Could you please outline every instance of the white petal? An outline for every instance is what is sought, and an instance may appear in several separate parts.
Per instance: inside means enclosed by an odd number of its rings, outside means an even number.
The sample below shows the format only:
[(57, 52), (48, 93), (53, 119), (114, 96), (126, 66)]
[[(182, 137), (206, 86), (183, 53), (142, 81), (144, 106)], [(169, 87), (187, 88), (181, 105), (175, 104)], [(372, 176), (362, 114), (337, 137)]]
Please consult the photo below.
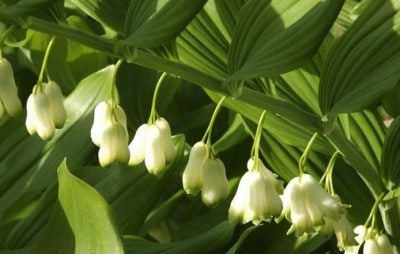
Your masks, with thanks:
[(64, 126), (66, 119), (66, 111), (63, 102), (63, 98), (62, 93), (60, 87), (53, 81), (48, 82), (50, 83), (44, 84), (43, 85), (44, 89), (44, 93), (46, 94), (49, 99), (51, 116), (54, 122), (56, 128), (61, 128)]
[(224, 165), (221, 160), (217, 159), (213, 160), (214, 159), (208, 159), (204, 162), (203, 169), (203, 179), (202, 200), (208, 207), (217, 203), (221, 200), (226, 198), (229, 193), (229, 186), (228, 181), (226, 177)]
[(240, 180), (236, 193), (231, 202), (229, 210), (229, 220), (235, 222), (242, 221), (242, 223), (246, 223), (250, 220), (245, 221), (244, 218), (245, 212), (247, 208), (250, 201), (249, 193), (249, 189), (248, 187), (252, 177), (251, 172), (246, 172), (242, 177)]
[(94, 119), (93, 124), (91, 130), (91, 138), (94, 144), (98, 146), (100, 146), (100, 145), (104, 131), (112, 122), (111, 113), (112, 115), (112, 105), (107, 102), (104, 101), (97, 104), (94, 111)]
[(161, 136), (161, 132), (159, 128), (155, 125), (150, 125), (148, 131), (145, 150), (145, 163), (146, 167), (151, 174), (157, 175), (161, 173), (163, 168), (165, 167), (166, 162), (163, 150), (162, 149)]
[(8, 114), (12, 116), (16, 116), (22, 109), (22, 105), (18, 95), (17, 87), (15, 83), (12, 67), (8, 61), (3, 57), (0, 61), (0, 100), (2, 104), (3, 108)]
[(337, 245), (340, 250), (345, 250), (347, 246), (348, 247), (355, 245), (356, 243), (354, 236), (352, 225), (350, 224), (345, 215), (342, 215), (340, 219), (336, 222), (334, 224), (334, 229), (337, 240)]
[(147, 135), (149, 127), (147, 124), (142, 124), (137, 130), (133, 139), (129, 145), (130, 155), (129, 165), (134, 166), (132, 165), (137, 165), (143, 162), (144, 158), (145, 158), (146, 144)]
[(33, 96), (32, 94), (28, 97), (27, 102), (26, 109), (27, 111), (27, 115), (25, 124), (29, 134), (32, 135), (36, 133), (36, 127), (34, 121), (34, 116), (33, 118), (34, 112)]
[(363, 250), (363, 254), (384, 254), (380, 252), (379, 247), (376, 241), (371, 239), (367, 239), (365, 242)]
[(160, 129), (161, 133), (161, 138), (162, 146), (167, 163), (168, 162), (172, 161), (174, 159), (175, 155), (175, 147), (172, 140), (170, 127), (168, 122), (163, 118), (158, 118), (160, 119), (156, 120), (155, 125)]
[(33, 109), (30, 116), (27, 116), (27, 121), (29, 117), (34, 125), (37, 133), (43, 140), (48, 140), (52, 138), (55, 132), (55, 128), (54, 123), (51, 117), (50, 110), (50, 103), (48, 98), (45, 94), (38, 90), (37, 93), (32, 95), (32, 101)]
[(190, 152), (188, 162), (183, 173), (182, 180), (184, 190), (189, 194), (197, 194), (202, 187), (203, 183), (203, 175), (202, 168), (204, 163), (208, 156), (208, 152), (207, 147), (203, 142), (198, 142), (194, 144)]
[(106, 128), (102, 137), (101, 145), (99, 151), (99, 159), (100, 165), (104, 167), (110, 165), (112, 162), (117, 161), (121, 163), (127, 163), (129, 159), (128, 138), (127, 134), (125, 132), (124, 128), (121, 124), (115, 123)]
[(388, 238), (385, 234), (382, 234), (377, 236), (376, 241), (379, 247), (380, 251), (379, 253), (382, 254), (394, 254), (394, 251), (392, 246)]

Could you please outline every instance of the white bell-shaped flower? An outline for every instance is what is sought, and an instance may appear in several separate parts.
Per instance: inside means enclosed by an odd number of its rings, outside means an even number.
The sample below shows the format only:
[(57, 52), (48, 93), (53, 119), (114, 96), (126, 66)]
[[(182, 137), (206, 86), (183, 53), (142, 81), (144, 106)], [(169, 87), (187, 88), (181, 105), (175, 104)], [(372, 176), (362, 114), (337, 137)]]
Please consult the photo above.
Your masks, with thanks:
[(188, 162), (184, 170), (182, 178), (183, 187), (187, 194), (192, 194), (194, 195), (198, 193), (203, 186), (203, 174), (202, 170), (204, 162), (208, 157), (208, 149), (205, 143), (201, 142), (196, 142), (193, 146), (190, 152)]
[(173, 160), (175, 156), (175, 147), (172, 140), (171, 134), (171, 130), (168, 122), (163, 118), (160, 118), (156, 120), (155, 125), (160, 129), (161, 133), (161, 139), (162, 147), (166, 161), (169, 162)]
[(109, 102), (102, 101), (96, 105), (94, 112), (94, 119), (93, 124), (91, 130), (91, 137), (92, 141), (96, 146), (100, 146), (102, 139), (103, 134), (106, 128), (108, 128), (112, 123), (112, 106)]
[(54, 135), (55, 131), (55, 127), (54, 122), (51, 115), (50, 106), (50, 102), (47, 96), (42, 92), (38, 90), (29, 96), (27, 102), (27, 112), (26, 125), (28, 132), (32, 135), (36, 133), (44, 140), (50, 140)]
[(380, 234), (378, 233), (366, 239), (364, 244), (363, 251), (364, 254), (394, 254), (394, 250), (388, 238), (385, 234)]
[(363, 254), (395, 254), (394, 249), (385, 233), (379, 233), (376, 229), (372, 228), (367, 228), (363, 225), (359, 225), (353, 230), (357, 234), (356, 239), (358, 245), (349, 250), (346, 250), (345, 254), (354, 254), (359, 253), (359, 250), (364, 242), (363, 249)]
[(129, 150), (128, 146), (129, 138), (126, 129), (121, 123), (113, 122), (105, 129), (102, 138), (98, 154), (100, 165), (103, 167), (110, 165), (112, 162), (116, 161), (125, 164), (129, 161)]
[(1, 58), (0, 61), (0, 120), (6, 111), (10, 116), (15, 116), (21, 111), (22, 107), (21, 102), (18, 95), (17, 87), (15, 83), (13, 72), (11, 64), (5, 58)]
[(303, 174), (302, 176), (293, 178), (288, 184), (285, 189), (282, 197), (283, 205), (283, 209), (282, 213), (292, 225), (288, 232), (289, 233), (295, 232), (297, 236), (301, 236), (304, 233), (311, 233), (320, 230), (325, 223), (325, 217), (337, 221), (345, 211), (345, 206), (336, 199), (330, 195), (323, 189), (315, 178), (308, 174)]
[(339, 220), (334, 220), (329, 218), (325, 218), (325, 225), (323, 226), (319, 232), (320, 234), (328, 236), (334, 233), (336, 237), (339, 250), (343, 251), (351, 249), (356, 243), (355, 238), (353, 231), (353, 228), (347, 218), (345, 214), (342, 214)]
[(49, 81), (47, 84), (43, 84), (44, 93), (45, 93), (49, 100), (50, 104), (50, 113), (53, 120), (56, 128), (61, 128), (64, 126), (66, 119), (66, 111), (63, 102), (63, 98), (61, 90), (59, 86), (53, 81)]
[(203, 177), (202, 196), (202, 200), (207, 206), (211, 206), (216, 204), (221, 200), (226, 198), (229, 193), (229, 184), (226, 176), (225, 167), (223, 163), (220, 159), (213, 159), (209, 158), (204, 162), (202, 172)]
[(146, 140), (145, 151), (145, 163), (146, 167), (151, 174), (157, 175), (161, 173), (163, 168), (165, 167), (166, 161), (163, 149), (162, 142), (162, 135), (160, 129), (155, 125), (150, 125), (148, 129)]
[(275, 177), (273, 173), (268, 170), (263, 164), (260, 159), (257, 163), (258, 166), (253, 167), (254, 163), (251, 158), (247, 164), (248, 168), (248, 172), (246, 172), (240, 180), (238, 188), (229, 208), (229, 219), (233, 221), (240, 221), (244, 223), (251, 221), (255, 224), (258, 224), (263, 221), (270, 221), (272, 217), (279, 216), (282, 210), (282, 203), (279, 196), (279, 192), (281, 188), (279, 182)]
[(132, 141), (129, 145), (130, 152), (130, 156), (129, 165), (133, 166), (141, 163), (144, 161), (146, 149), (146, 143), (149, 126), (148, 124), (142, 124), (137, 130), (134, 137)]

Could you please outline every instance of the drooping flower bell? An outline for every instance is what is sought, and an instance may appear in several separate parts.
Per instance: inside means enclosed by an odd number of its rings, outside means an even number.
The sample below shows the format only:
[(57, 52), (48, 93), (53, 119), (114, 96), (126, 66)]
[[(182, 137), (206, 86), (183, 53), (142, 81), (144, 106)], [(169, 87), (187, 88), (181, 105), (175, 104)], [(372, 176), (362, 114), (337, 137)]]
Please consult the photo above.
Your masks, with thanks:
[(32, 94), (28, 97), (27, 104), (27, 112), (26, 125), (28, 132), (32, 135), (36, 133), (44, 140), (50, 140), (54, 135), (56, 128), (61, 128), (64, 126), (66, 119), (66, 111), (63, 103), (63, 99), (60, 87), (53, 81), (48, 82), (50, 83), (44, 83), (40, 85), (35, 85)]
[(306, 233), (311, 233), (320, 230), (325, 225), (326, 219), (330, 219), (337, 221), (340, 219), (341, 215), (345, 213), (345, 206), (338, 200), (326, 192), (315, 178), (308, 174), (303, 174), (302, 176), (296, 177), (291, 180), (286, 187), (282, 196), (283, 206), (282, 214), (292, 225), (287, 234), (294, 232), (298, 237)]
[(191, 194), (196, 195), (200, 191), (203, 186), (203, 166), (208, 157), (209, 150), (204, 142), (196, 142), (193, 146), (190, 152), (188, 162), (183, 173), (182, 179), (183, 187), (187, 194)]
[(335, 233), (338, 248), (342, 251), (350, 250), (356, 243), (353, 231), (353, 227), (352, 226), (348, 220), (345, 214), (342, 214), (340, 218), (338, 220), (334, 220), (329, 218), (325, 218), (325, 225), (321, 228), (322, 229), (318, 232), (323, 235), (329, 236), (333, 233)]
[(373, 227), (368, 227), (368, 228), (363, 225), (359, 225), (353, 230), (357, 234), (356, 238), (358, 245), (349, 250), (346, 250), (345, 254), (354, 254), (359, 253), (359, 249), (363, 246), (363, 254), (395, 254), (394, 249), (385, 233), (381, 233)]
[(238, 188), (229, 208), (229, 219), (232, 221), (246, 223), (250, 221), (257, 225), (263, 221), (270, 221), (274, 217), (279, 216), (282, 210), (282, 203), (279, 195), (282, 191), (282, 184), (271, 171), (267, 169), (260, 159), (255, 162), (252, 157), (247, 164), (248, 171), (243, 175), (239, 183)]
[(175, 148), (172, 140), (170, 127), (167, 121), (163, 118), (159, 118), (152, 124), (143, 124), (138, 128), (132, 141), (129, 145), (130, 154), (129, 165), (138, 165), (144, 161), (147, 169), (151, 174), (158, 175), (162, 173), (166, 164), (174, 159), (175, 155)]
[(18, 96), (17, 86), (16, 86), (13, 73), (12, 67), (8, 60), (4, 58), (0, 58), (0, 120), (6, 112), (11, 116), (15, 116), (21, 111), (22, 107), (21, 102)]
[(94, 113), (94, 121), (91, 130), (91, 136), (93, 143), (100, 147), (98, 154), (100, 166), (105, 167), (116, 161), (125, 164), (129, 162), (129, 150), (128, 146), (129, 138), (127, 130), (126, 116), (123, 110), (120, 106), (116, 105), (113, 106), (111, 102), (106, 102), (104, 101), (97, 104)]
[(212, 206), (216, 204), (221, 200), (225, 199), (229, 194), (229, 189), (230, 189), (228, 181), (226, 175), (225, 167), (223, 163), (220, 159), (215, 159), (209, 158), (204, 162), (202, 172), (203, 179), (202, 190), (202, 202), (208, 206)]

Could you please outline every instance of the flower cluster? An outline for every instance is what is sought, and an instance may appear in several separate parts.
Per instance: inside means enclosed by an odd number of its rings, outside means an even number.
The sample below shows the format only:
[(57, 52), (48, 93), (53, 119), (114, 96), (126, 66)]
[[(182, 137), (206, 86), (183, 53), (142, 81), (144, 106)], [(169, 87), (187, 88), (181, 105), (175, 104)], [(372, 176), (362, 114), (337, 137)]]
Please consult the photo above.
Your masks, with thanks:
[(371, 227), (368, 228), (363, 225), (358, 225), (354, 230), (357, 235), (356, 240), (358, 245), (349, 250), (344, 253), (348, 254), (352, 254), (359, 253), (360, 248), (364, 242), (363, 249), (363, 254), (394, 254), (394, 249), (389, 240), (386, 234), (378, 232), (375, 228)]
[(167, 121), (163, 118), (158, 118), (154, 124), (143, 124), (138, 128), (132, 141), (129, 145), (130, 154), (129, 165), (138, 165), (144, 161), (149, 172), (155, 175), (160, 174), (167, 163), (172, 161), (175, 156), (175, 148), (172, 140), (170, 127)]
[(0, 58), (0, 120), (6, 112), (11, 116), (15, 116), (21, 111), (22, 107), (21, 102), (18, 96), (18, 92), (17, 87), (15, 83), (12, 67), (8, 60), (4, 58)]
[(129, 138), (127, 128), (127, 120), (124, 111), (121, 107), (110, 102), (103, 101), (97, 104), (94, 113), (94, 121), (91, 130), (91, 138), (94, 144), (100, 147), (98, 154), (100, 165), (104, 167), (110, 165), (112, 162), (117, 161), (121, 163), (128, 163), (130, 154), (128, 146)]
[(49, 81), (48, 83), (39, 84), (34, 86), (32, 94), (28, 98), (26, 108), (27, 110), (26, 127), (29, 133), (32, 135), (36, 133), (44, 140), (50, 140), (54, 135), (56, 128), (62, 128), (66, 120), (66, 111), (63, 102), (63, 98), (61, 90), (57, 84), (53, 81)]
[(187, 165), (183, 173), (182, 180), (183, 186), (186, 193), (196, 195), (200, 190), (202, 193), (202, 200), (208, 207), (216, 204), (221, 200), (226, 198), (229, 193), (229, 185), (226, 177), (225, 166), (221, 160), (212, 156), (212, 152), (209, 146), (203, 142), (198, 142), (192, 147)]
[(248, 171), (244, 174), (239, 183), (237, 191), (231, 203), (229, 210), (229, 219), (232, 221), (240, 221), (244, 223), (251, 221), (255, 224), (258, 224), (263, 221), (270, 221), (272, 217), (276, 217), (280, 215), (283, 206), (279, 196), (283, 189), (282, 182), (278, 180), (272, 172), (268, 170), (260, 159), (254, 160), (252, 157), (247, 164)]
[(327, 218), (336, 221), (345, 213), (345, 206), (337, 199), (327, 193), (315, 178), (308, 174), (303, 174), (302, 176), (296, 177), (291, 180), (286, 187), (282, 196), (283, 206), (282, 215), (286, 217), (286, 219), (292, 223), (292, 225), (288, 233), (295, 232), (298, 237), (306, 233), (312, 233), (321, 229), (325, 225)]

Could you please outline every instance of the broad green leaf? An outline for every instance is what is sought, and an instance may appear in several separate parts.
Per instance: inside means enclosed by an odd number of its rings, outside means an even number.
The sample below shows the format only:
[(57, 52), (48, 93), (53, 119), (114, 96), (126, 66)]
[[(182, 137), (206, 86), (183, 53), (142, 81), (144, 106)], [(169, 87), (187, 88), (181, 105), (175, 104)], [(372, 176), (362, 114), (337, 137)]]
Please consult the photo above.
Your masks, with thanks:
[(321, 77), (321, 83), (319, 93), (319, 99), (322, 111), (325, 114), (335, 115), (339, 113), (357, 111), (366, 107), (381, 98), (394, 89), (400, 77), (396, 63), (400, 60), (399, 28), (400, 14), (399, 15), (400, 1), (377, 0), (371, 2), (366, 10), (360, 16), (351, 27), (334, 45), (330, 50), (324, 65)]
[(111, 28), (117, 32), (123, 34), (124, 30), (124, 26), (126, 13), (129, 5), (128, 1), (99, 0), (87, 0), (83, 1), (77, 0), (69, 0), (88, 15), (98, 21), (98, 22)]
[(383, 146), (381, 170), (381, 175), (388, 189), (390, 190), (394, 188), (399, 185), (400, 181), (400, 117), (397, 117), (392, 123), (389, 129)]
[(124, 253), (122, 242), (120, 235), (114, 221), (113, 214), (105, 199), (92, 187), (70, 173), (65, 160), (58, 169), (59, 190), (58, 195), (59, 201), (75, 237), (75, 254), (87, 254), (91, 253), (96, 254)]
[(258, 77), (275, 75), (289, 71), (299, 66), (312, 58), (326, 34), (329, 30), (335, 19), (342, 5), (343, 1), (328, 1), (292, 0), (288, 1), (272, 0), (251, 0), (246, 2), (241, 11), (237, 26), (236, 26), (229, 54), (229, 61), (230, 80), (237, 80)]
[(8, 18), (14, 19), (14, 18), (32, 14), (33, 13), (43, 10), (43, 8), (48, 7), (52, 4), (59, 0), (20, 0), (22, 1), (18, 1), (12, 5), (6, 6), (4, 9), (3, 6), (0, 10), (0, 16), (5, 16)]
[(164, 253), (165, 254), (174, 254), (189, 253), (194, 254), (199, 253), (220, 253), (225, 246), (230, 240), (233, 234), (234, 225), (228, 223), (228, 222), (224, 222), (204, 233), (194, 237), (180, 241), (164, 244), (155, 243), (136, 236), (125, 236), (124, 240), (124, 244), (127, 254), (135, 253), (148, 254)]
[(227, 254), (235, 254), (239, 248), (242, 243), (251, 232), (256, 229), (259, 225), (255, 225), (248, 227), (240, 236), (238, 240), (226, 253)]
[(238, 114), (235, 114), (233, 121), (230, 125), (228, 130), (212, 145), (214, 149), (217, 154), (220, 152), (227, 150), (235, 145), (239, 143), (243, 140), (248, 136), (245, 130), (240, 117)]
[(163, 45), (163, 44), (176, 38), (179, 34), (201, 9), (207, 0), (194, 0), (190, 1), (182, 0), (172, 0), (168, 1), (152, 0), (143, 1), (137, 0), (130, 1), (129, 9), (127, 13), (126, 28), (128, 36), (124, 41), (129, 45), (149, 48)]

